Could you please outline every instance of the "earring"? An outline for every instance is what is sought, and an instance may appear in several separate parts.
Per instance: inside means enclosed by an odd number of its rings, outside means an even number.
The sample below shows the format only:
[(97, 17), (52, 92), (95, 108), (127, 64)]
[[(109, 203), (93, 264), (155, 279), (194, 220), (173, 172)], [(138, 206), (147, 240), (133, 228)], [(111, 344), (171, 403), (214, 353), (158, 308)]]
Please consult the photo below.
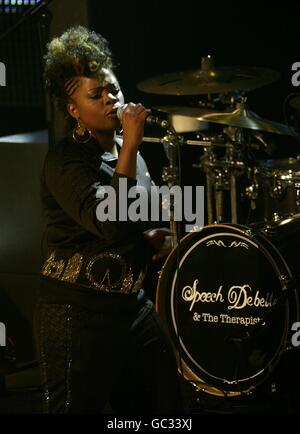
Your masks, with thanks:
[(88, 142), (90, 139), (92, 135), (91, 131), (88, 129), (86, 129), (83, 131), (79, 121), (79, 119), (77, 119), (77, 124), (73, 130), (72, 135), (73, 139), (78, 143), (79, 143), (83, 144)]

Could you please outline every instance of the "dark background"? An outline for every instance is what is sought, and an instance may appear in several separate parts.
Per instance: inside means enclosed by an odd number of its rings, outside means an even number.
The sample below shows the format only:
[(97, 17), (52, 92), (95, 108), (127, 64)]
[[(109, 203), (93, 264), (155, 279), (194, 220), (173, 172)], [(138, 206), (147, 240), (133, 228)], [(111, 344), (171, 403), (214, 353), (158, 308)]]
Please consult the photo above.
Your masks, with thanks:
[[(152, 95), (140, 92), (135, 88), (140, 81), (164, 73), (200, 68), (202, 57), (209, 54), (214, 57), (215, 67), (236, 65), (262, 67), (274, 69), (280, 73), (280, 79), (273, 83), (247, 93), (248, 108), (265, 119), (296, 125), (297, 111), (284, 106), (285, 99), (293, 92), (299, 90), (291, 85), (291, 65), (299, 59), (300, 55), (298, 46), (300, 39), (299, 4), (286, 2), (279, 4), (228, 1), (224, 2), (213, 2), (189, 0), (177, 3), (168, 0), (164, 1), (154, 0), (150, 2), (121, 2), (116, 5), (89, 0), (90, 27), (103, 34), (109, 41), (118, 65), (116, 72), (127, 101), (141, 101), (150, 108), (159, 105), (197, 105), (197, 97), (182, 97)], [(184, 146), (183, 153), (183, 180), (186, 185), (203, 184), (203, 177), (199, 170), (192, 167), (193, 163), (198, 162), (202, 150)], [(159, 146), (152, 144), (143, 144), (141, 148), (156, 182), (160, 182), (161, 168), (165, 162), (163, 151)], [(277, 156), (294, 156), (298, 151), (298, 142), (288, 137), (266, 134), (266, 139), (274, 143)], [(160, 135), (162, 132), (146, 130), (146, 135)]]
[[(291, 85), (291, 65), (299, 59), (299, 50), (300, 30), (299, 19), (300, 5), (295, 2), (283, 2), (279, 5), (264, 3), (227, 1), (222, 3), (188, 0), (177, 4), (171, 0), (144, 2), (137, 1), (125, 2), (100, 2), (96, 0), (79, 0), (71, 2), (64, 0), (59, 3), (84, 6), (87, 10), (90, 27), (104, 35), (109, 41), (116, 61), (119, 65), (116, 71), (127, 100), (140, 101), (151, 107), (160, 104), (172, 104), (181, 105), (192, 102), (195, 98), (177, 97), (162, 97), (137, 92), (136, 85), (142, 80), (167, 72), (173, 72), (199, 68), (201, 64), (201, 57), (211, 54), (214, 58), (216, 67), (236, 65), (267, 67), (280, 72), (281, 78), (276, 82), (248, 93), (249, 108), (264, 118), (281, 122), (286, 122), (283, 114), (283, 102), (290, 93), (299, 90)], [(4, 39), (0, 40), (0, 60), (7, 65), (7, 88), (0, 88), (0, 136), (4, 135), (44, 128), (46, 124), (41, 76), (42, 66), (42, 54), (47, 39), (51, 37), (51, 33), (41, 32), (41, 28), (51, 21), (51, 16), (46, 17), (39, 14), (29, 18), (17, 29)], [(21, 15), (0, 13), (0, 34), (9, 28), (19, 19)], [(61, 17), (53, 16), (53, 21), (59, 19), (61, 29), (67, 28), (62, 23), (68, 19), (62, 15)], [(58, 0), (53, 0), (50, 4), (50, 8), (57, 5)], [(79, 24), (75, 20), (71, 24)]]
[[(264, 88), (249, 93), (249, 102), (252, 109), (268, 119), (282, 121), (282, 104), (287, 94), (296, 89), (291, 86), (291, 64), (299, 59), (299, 47), (300, 33), (299, 16), (300, 6), (295, 2), (291, 5), (287, 2), (281, 2), (281, 5), (264, 3), (225, 1), (227, 2), (213, 2), (188, 0), (177, 4), (171, 1), (132, 2), (108, 5), (94, 0), (89, 0), (91, 28), (101, 33), (109, 40), (116, 59), (120, 64), (117, 72), (126, 95), (130, 99), (142, 98), (142, 94), (136, 91), (136, 84), (142, 80), (166, 72), (173, 72), (200, 68), (202, 56), (210, 54), (215, 58), (215, 67), (235, 65), (266, 67), (280, 71), (281, 80)], [(143, 101), (147, 101), (149, 105), (155, 105), (159, 98), (153, 96), (143, 95)]]
[[(102, 2), (95, 0), (76, 0), (72, 2), (65, 0), (59, 2), (66, 5), (65, 9), (58, 18), (55, 10), (58, 6), (58, 1), (54, 0), (50, 4), (50, 13), (34, 15), (8, 36), (0, 41), (0, 60), (7, 65), (7, 86), (0, 88), (0, 136), (46, 128), (47, 124), (42, 81), (42, 57), (46, 42), (53, 34), (53, 23), (59, 20), (59, 27), (62, 31), (70, 25), (81, 24), (78, 20), (68, 21), (68, 15), (83, 7), (87, 10), (88, 21), (91, 28), (103, 34), (109, 41), (118, 67), (116, 71), (127, 101), (141, 101), (150, 108), (160, 104), (191, 105), (197, 104), (197, 97), (164, 97), (142, 93), (135, 88), (140, 81), (159, 74), (200, 68), (202, 57), (210, 53), (214, 58), (216, 67), (235, 65), (263, 67), (274, 69), (280, 73), (280, 79), (276, 82), (247, 93), (249, 109), (266, 119), (282, 122), (293, 122), (296, 113), (288, 108), (284, 114), (283, 107), (285, 99), (290, 93), (299, 91), (291, 83), (291, 65), (299, 59), (300, 26), (299, 21), (300, 5), (295, 2), (282, 2), (280, 5), (254, 2), (214, 2), (187, 0), (178, 4), (170, 0), (145, 2), (136, 1), (126, 2)], [(0, 13), (0, 34), (9, 28), (20, 18), (20, 14), (8, 14)], [(287, 146), (288, 138), (281, 137), (282, 146)], [(47, 34), (47, 23), (52, 24)], [(145, 151), (151, 162), (151, 153)]]

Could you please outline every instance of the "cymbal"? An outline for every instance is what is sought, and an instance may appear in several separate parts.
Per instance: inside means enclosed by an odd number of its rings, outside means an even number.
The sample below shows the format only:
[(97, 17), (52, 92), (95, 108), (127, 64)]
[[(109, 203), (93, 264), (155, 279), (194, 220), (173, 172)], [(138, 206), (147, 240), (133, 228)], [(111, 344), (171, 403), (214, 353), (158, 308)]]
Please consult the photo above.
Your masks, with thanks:
[(202, 122), (197, 119), (198, 116), (202, 116), (213, 112), (211, 109), (201, 108), (186, 107), (176, 106), (155, 106), (154, 109), (161, 112), (168, 114), (168, 121), (173, 127), (177, 133), (183, 133), (201, 131), (208, 129), (210, 123), (206, 122)]
[(230, 66), (213, 69), (201, 69), (191, 70), (160, 75), (143, 81), (138, 84), (137, 88), (142, 91), (148, 93), (166, 95), (193, 95), (223, 93), (234, 91), (249, 90), (257, 88), (273, 82), (279, 79), (279, 72), (270, 69), (258, 67)]
[(201, 108), (173, 106), (171, 109), (170, 106), (160, 107), (158, 109), (171, 113), (184, 114), (184, 116), (190, 116), (199, 121), (205, 122), (209, 122), (231, 126), (239, 128), (253, 129), (271, 133), (292, 136), (298, 136), (293, 128), (283, 124), (263, 119), (252, 111), (248, 110), (244, 104), (239, 104), (238, 108), (232, 111), (216, 112), (208, 112)]

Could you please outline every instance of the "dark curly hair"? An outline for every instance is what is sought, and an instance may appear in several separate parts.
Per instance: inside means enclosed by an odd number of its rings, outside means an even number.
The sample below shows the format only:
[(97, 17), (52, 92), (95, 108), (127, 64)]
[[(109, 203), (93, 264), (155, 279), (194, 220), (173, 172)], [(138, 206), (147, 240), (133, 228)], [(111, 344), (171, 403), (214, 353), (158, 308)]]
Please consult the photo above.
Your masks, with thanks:
[(98, 77), (101, 79), (101, 68), (114, 68), (111, 52), (106, 39), (100, 35), (82, 26), (75, 26), (67, 30), (59, 37), (54, 38), (47, 46), (47, 52), (44, 58), (45, 62), (44, 72), (45, 86), (57, 103), (59, 108), (65, 112), (68, 99), (68, 94), (66, 88), (66, 82), (71, 79), (77, 76)]

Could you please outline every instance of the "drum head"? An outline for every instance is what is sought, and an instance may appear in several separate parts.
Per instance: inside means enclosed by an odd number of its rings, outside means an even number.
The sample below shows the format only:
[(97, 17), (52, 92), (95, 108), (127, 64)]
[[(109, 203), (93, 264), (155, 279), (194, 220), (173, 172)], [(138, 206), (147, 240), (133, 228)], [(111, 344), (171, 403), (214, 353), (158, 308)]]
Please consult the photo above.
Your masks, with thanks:
[(171, 338), (177, 351), (179, 369), (185, 377), (207, 393), (224, 396), (238, 395), (254, 388), (268, 376), (279, 359), (284, 348), (289, 326), (289, 307), (284, 295), (286, 284), (290, 279), (290, 272), (284, 260), (276, 248), (260, 234), (241, 226), (217, 224), (204, 227), (201, 231), (189, 234), (181, 240), (179, 248), (175, 248), (167, 259), (160, 276), (157, 293), (157, 310), (166, 323)]

